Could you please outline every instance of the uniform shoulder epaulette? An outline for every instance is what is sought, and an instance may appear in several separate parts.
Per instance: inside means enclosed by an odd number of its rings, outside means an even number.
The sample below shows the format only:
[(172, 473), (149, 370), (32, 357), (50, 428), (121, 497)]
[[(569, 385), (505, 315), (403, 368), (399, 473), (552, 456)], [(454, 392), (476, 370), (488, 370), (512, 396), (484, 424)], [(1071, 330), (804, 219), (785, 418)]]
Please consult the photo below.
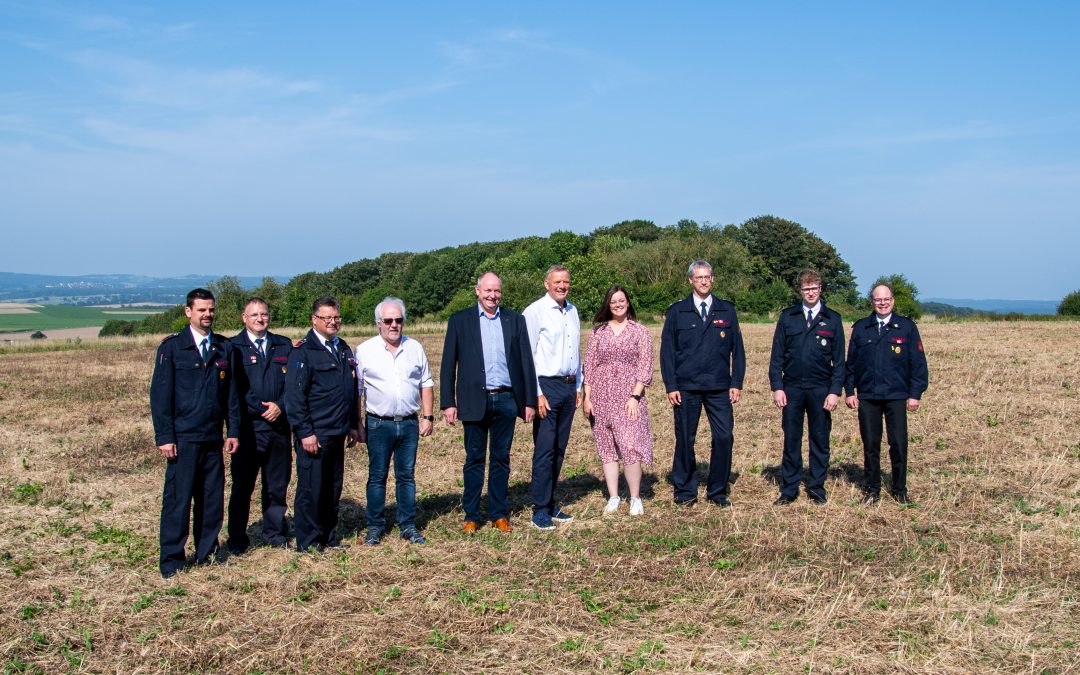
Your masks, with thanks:
[(162, 344), (171, 339), (176, 337), (180, 335), (180, 334), (181, 333), (177, 332), (164, 336), (161, 341)]
[(293, 346), (295, 347), (299, 347), (305, 344), (308, 338), (306, 337), (295, 342)]

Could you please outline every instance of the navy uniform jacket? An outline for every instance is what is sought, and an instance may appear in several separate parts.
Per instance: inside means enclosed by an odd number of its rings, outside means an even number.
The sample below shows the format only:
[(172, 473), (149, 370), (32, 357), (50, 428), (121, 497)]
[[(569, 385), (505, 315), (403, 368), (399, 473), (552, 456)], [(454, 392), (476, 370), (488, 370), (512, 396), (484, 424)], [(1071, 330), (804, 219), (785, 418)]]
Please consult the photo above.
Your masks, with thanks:
[(287, 431), (289, 426), (286, 414), (282, 414), (272, 424), (261, 417), (266, 408), (261, 402), (273, 402), (285, 413), (284, 393), (289, 356), (292, 350), (292, 342), (287, 338), (267, 332), (264, 347), (266, 357), (259, 356), (257, 348), (248, 336), (246, 330), (231, 338), (236, 356), (236, 383), (242, 410), (242, 423), (245, 431)]
[(313, 329), (292, 350), (286, 376), (285, 412), (297, 437), (343, 435), (359, 427), (356, 375), (356, 362), (349, 345), (339, 338), (338, 346), (340, 359), (334, 358)]
[[(484, 420), (487, 405), (486, 378), (478, 304), (452, 315), (448, 321), (440, 372), (440, 408), (457, 407), (459, 419), (470, 422)], [(519, 417), (524, 418), (526, 406), (535, 408), (537, 404), (536, 375), (526, 323), (522, 314), (500, 307), (499, 313), (507, 365)]]
[(878, 323), (876, 313), (861, 319), (854, 324), (847, 357), (847, 375), (845, 385), (847, 395), (852, 395), (857, 387), (859, 397), (871, 400), (919, 399), (928, 386), (928, 368), (919, 332), (915, 323), (910, 319), (894, 313), (882, 332), (878, 334)]
[(844, 349), (844, 331), (840, 315), (822, 304), (809, 329), (806, 324), (806, 309), (801, 303), (782, 311), (775, 330), (769, 369), (770, 388), (774, 391), (784, 388), (810, 388), (827, 387), (830, 394), (840, 395), (844, 384), (845, 372)]
[(237, 438), (241, 422), (240, 404), (235, 388), (233, 366), (234, 353), (233, 345), (224, 337), (212, 332), (208, 348), (208, 357), (205, 364), (189, 328), (165, 337), (157, 350), (150, 392), (151, 411), (155, 432), (155, 441), (158, 446), (172, 443), (222, 440), (222, 422), (227, 424), (229, 438)]
[(706, 321), (702, 320), (695, 295), (670, 304), (667, 312), (662, 333), (660, 356), (661, 373), (667, 393), (682, 390), (711, 390), (742, 389), (745, 370), (745, 354), (742, 336), (733, 303), (712, 296), (710, 312)]

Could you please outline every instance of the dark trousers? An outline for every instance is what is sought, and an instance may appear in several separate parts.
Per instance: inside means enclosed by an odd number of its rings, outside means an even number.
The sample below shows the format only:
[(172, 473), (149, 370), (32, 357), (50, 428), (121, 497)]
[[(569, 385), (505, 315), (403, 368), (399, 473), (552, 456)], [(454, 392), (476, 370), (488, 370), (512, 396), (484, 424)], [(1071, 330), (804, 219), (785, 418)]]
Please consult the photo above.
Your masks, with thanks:
[(160, 548), (159, 569), (163, 575), (170, 575), (183, 567), (186, 561), (185, 549), (193, 514), (196, 563), (208, 563), (218, 546), (217, 538), (222, 526), (224, 506), (224, 487), (223, 440), (204, 442), (177, 442), (177, 457), (167, 461), (164, 484), (160, 525)]
[(291, 434), (287, 431), (260, 430), (242, 434), (238, 451), (231, 457), (230, 470), (232, 484), (228, 508), (228, 536), (227, 545), (230, 551), (242, 551), (250, 545), (247, 529), (249, 519), (251, 500), (257, 478), (261, 475), (262, 532), (264, 541), (270, 545), (279, 546), (287, 543), (288, 525), (285, 515), (287, 509), (286, 494), (292, 471)]
[(481, 523), (480, 506), (486, 462), (491, 461), (488, 473), (488, 515), (490, 520), (509, 517), (508, 500), (508, 482), (510, 470), (510, 450), (516, 423), (517, 407), (512, 391), (488, 394), (484, 418), (478, 421), (463, 421), (466, 457), (463, 469), (464, 490), (462, 500), (466, 521)]
[(674, 498), (677, 503), (687, 502), (697, 498), (698, 481), (695, 443), (702, 407), (705, 408), (711, 431), (711, 448), (709, 474), (707, 480), (707, 497), (713, 501), (727, 497), (731, 471), (733, 440), (733, 411), (728, 390), (680, 390), (681, 404), (673, 409), (675, 438), (675, 447), (671, 477), (674, 489)]
[(782, 412), (782, 426), (784, 434), (784, 444), (782, 464), (782, 496), (797, 497), (799, 485), (802, 479), (802, 452), (803, 420), (805, 415), (809, 439), (809, 474), (806, 487), (807, 493), (813, 496), (826, 497), (824, 486), (828, 468), (830, 455), (831, 414), (822, 407), (829, 393), (827, 387), (814, 388), (785, 388), (787, 403)]
[(892, 476), (891, 492), (896, 493), (906, 493), (906, 478), (908, 439), (906, 399), (886, 400), (865, 400), (860, 398), (858, 410), (859, 425), (864, 451), (864, 491), (876, 495), (880, 490), (880, 449), (882, 437), (882, 417), (884, 419), (888, 442)]
[(418, 421), (416, 417), (398, 421), (378, 419), (369, 415), (366, 419), (366, 441), (369, 459), (369, 476), (366, 485), (366, 506), (367, 530), (382, 533), (385, 528), (386, 485), (391, 458), (394, 464), (396, 499), (397, 503), (396, 514), (399, 531), (403, 533), (416, 529), (415, 483), (414, 474), (418, 443)]
[(297, 468), (297, 484), (294, 502), (294, 521), (297, 549), (303, 551), (311, 547), (319, 548), (336, 545), (340, 542), (336, 530), (338, 519), (338, 506), (342, 489), (344, 469), (344, 435), (318, 435), (319, 446), (318, 453), (310, 454), (304, 450), (299, 437), (294, 439)]
[(563, 462), (576, 409), (576, 389), (574, 384), (547, 378), (541, 378), (541, 387), (549, 405), (548, 414), (542, 419), (537, 415), (534, 419), (533, 427), (534, 449), (532, 467), (531, 495), (534, 513), (552, 513), (556, 507), (554, 493)]

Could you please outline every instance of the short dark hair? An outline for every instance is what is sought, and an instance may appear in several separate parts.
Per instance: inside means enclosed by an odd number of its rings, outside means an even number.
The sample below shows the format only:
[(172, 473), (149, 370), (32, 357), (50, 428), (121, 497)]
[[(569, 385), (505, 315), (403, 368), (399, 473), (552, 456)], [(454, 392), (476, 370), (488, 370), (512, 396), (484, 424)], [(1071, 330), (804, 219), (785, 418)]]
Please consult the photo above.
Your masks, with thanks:
[(325, 307), (332, 307), (336, 310), (340, 310), (340, 306), (336, 298), (332, 296), (322, 296), (313, 301), (311, 314), (313, 316), (317, 315), (320, 308)]
[(629, 319), (636, 320), (636, 315), (628, 292), (623, 286), (617, 285), (613, 285), (608, 290), (598, 310), (593, 318), (593, 325), (599, 325), (611, 320), (613, 316), (609, 306), (614, 293), (621, 292), (627, 297), (627, 315)]
[(215, 301), (215, 296), (210, 290), (203, 288), (195, 288), (188, 293), (186, 297), (186, 306), (189, 308), (193, 308), (195, 299)]
[(269, 309), (269, 305), (266, 300), (258, 296), (251, 296), (244, 301), (243, 308), (246, 309), (250, 305), (256, 303), (261, 304), (265, 306)]

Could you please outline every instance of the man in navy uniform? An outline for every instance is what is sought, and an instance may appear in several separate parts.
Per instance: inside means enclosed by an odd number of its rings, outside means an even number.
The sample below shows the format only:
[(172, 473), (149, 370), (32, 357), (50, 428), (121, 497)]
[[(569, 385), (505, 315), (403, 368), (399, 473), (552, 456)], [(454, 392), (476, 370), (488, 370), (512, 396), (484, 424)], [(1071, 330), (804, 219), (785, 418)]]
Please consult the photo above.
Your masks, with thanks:
[(798, 274), (797, 283), (802, 302), (781, 312), (775, 331), (770, 361), (769, 376), (775, 406), (782, 410), (782, 427), (784, 434), (781, 493), (773, 504), (786, 505), (796, 501), (802, 477), (802, 432), (804, 414), (806, 418), (809, 440), (809, 475), (806, 488), (809, 497), (816, 505), (828, 502), (824, 486), (830, 455), (831, 413), (838, 404), (845, 377), (844, 346), (844, 332), (840, 315), (824, 305), (821, 298), (822, 280), (819, 272), (806, 268)]
[(355, 444), (359, 438), (355, 361), (350, 348), (337, 334), (341, 323), (340, 307), (335, 297), (325, 296), (314, 301), (311, 315), (312, 329), (293, 349), (287, 369), (285, 403), (288, 420), (294, 432), (297, 469), (297, 484), (294, 508), (294, 520), (297, 550), (303, 551), (342, 547), (336, 528), (344, 471), (344, 448)]
[(912, 320), (894, 313), (893, 289), (888, 284), (877, 284), (871, 292), (874, 313), (856, 322), (853, 328), (847, 356), (846, 405), (858, 411), (859, 427), (864, 449), (864, 505), (878, 502), (880, 489), (880, 451), (883, 415), (888, 440), (892, 477), (890, 494), (901, 504), (908, 504), (906, 477), (908, 436), (907, 427), (907, 413), (919, 409), (921, 396), (928, 386), (928, 368), (919, 331)]
[(496, 529), (509, 533), (508, 481), (510, 470), (510, 452), (516, 420), (519, 416), (527, 423), (532, 422), (537, 404), (536, 379), (527, 326), (522, 314), (500, 307), (502, 292), (501, 278), (489, 271), (479, 277), (475, 288), (478, 304), (451, 315), (448, 323), (441, 363), (440, 402), (445, 420), (452, 426), (458, 419), (462, 421), (466, 454), (463, 470), (464, 488), (462, 502), (465, 513), (464, 532), (473, 534), (482, 522), (480, 507), (486, 461), (490, 455), (488, 478), (488, 518)]
[(261, 472), (262, 532), (264, 541), (271, 546), (283, 547), (287, 546), (288, 524), (285, 517), (287, 506), (286, 495), (292, 467), (291, 435), (285, 411), (284, 395), (287, 367), (292, 344), (288, 338), (268, 332), (269, 311), (267, 302), (258, 296), (246, 300), (241, 319), (245, 328), (231, 339), (236, 352), (236, 383), (242, 411), (242, 422), (238, 452), (233, 456), (230, 466), (232, 485), (228, 508), (228, 533), (227, 546), (231, 554), (241, 555), (250, 545), (247, 529), (251, 500), (256, 480)]
[[(197, 564), (209, 564), (217, 549), (224, 508), (224, 470), (222, 450), (231, 454), (237, 451), (241, 414), (233, 377), (234, 350), (229, 340), (211, 332), (215, 314), (215, 298), (209, 290), (198, 288), (188, 293), (184, 310), (189, 322), (188, 328), (164, 338), (157, 351), (150, 392), (150, 401), (156, 443), (161, 454), (167, 461), (161, 510), (159, 570), (164, 578), (173, 577), (186, 563), (185, 549), (194, 502), (194, 527), (195, 559)], [(222, 423), (227, 425), (228, 437), (222, 440)]]
[(733, 437), (733, 404), (739, 403), (745, 370), (745, 352), (740, 328), (734, 305), (712, 295), (713, 268), (706, 260), (694, 260), (688, 268), (688, 281), (694, 290), (690, 296), (673, 303), (668, 307), (662, 334), (660, 356), (661, 372), (668, 398), (674, 413), (675, 446), (672, 471), (675, 503), (681, 505), (692, 505), (697, 499), (697, 467), (694, 447), (701, 410), (704, 405), (711, 429), (711, 450), (706, 498), (722, 508), (731, 507), (728, 491), (732, 459)]

